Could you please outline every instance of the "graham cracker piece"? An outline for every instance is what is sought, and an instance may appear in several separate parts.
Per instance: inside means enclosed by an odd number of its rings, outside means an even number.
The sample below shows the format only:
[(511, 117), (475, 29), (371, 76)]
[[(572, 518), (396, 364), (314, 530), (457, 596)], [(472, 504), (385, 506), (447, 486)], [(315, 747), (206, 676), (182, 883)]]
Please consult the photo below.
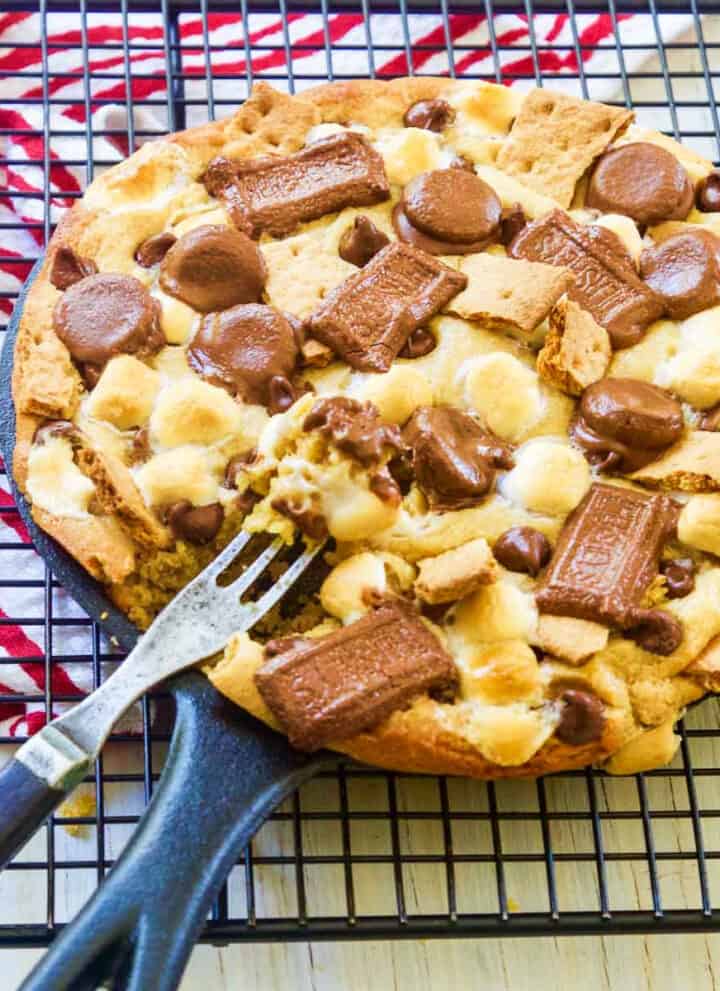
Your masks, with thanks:
[(431, 558), (418, 561), (419, 574), (414, 583), (414, 591), (421, 600), (430, 604), (448, 603), (463, 598), (482, 585), (491, 584), (496, 580), (498, 572), (497, 564), (486, 538), (479, 538)]
[(720, 432), (696, 430), (689, 432), (660, 458), (629, 476), (632, 480), (663, 489), (693, 492), (711, 492), (720, 491)]
[(592, 655), (606, 646), (609, 634), (608, 628), (595, 622), (569, 617), (540, 614), (535, 643), (544, 651), (573, 664), (582, 664)]
[(611, 358), (611, 346), (608, 332), (597, 323), (591, 314), (574, 301), (566, 298), (560, 300), (550, 311), (549, 330), (543, 347), (537, 357), (537, 371), (542, 379), (570, 396), (580, 396), (584, 389), (604, 376)]
[(578, 99), (564, 94), (543, 89), (534, 89), (528, 93), (510, 132), (499, 151), (496, 166), (546, 196), (550, 196), (566, 209), (571, 205), (576, 184), (595, 159), (634, 118), (632, 111)]
[(466, 319), (478, 321), (488, 328), (528, 336), (547, 315), (551, 308), (573, 283), (574, 277), (567, 268), (484, 253), (465, 256), (460, 262), (459, 269), (468, 279), (468, 287), (452, 299), (445, 310)]

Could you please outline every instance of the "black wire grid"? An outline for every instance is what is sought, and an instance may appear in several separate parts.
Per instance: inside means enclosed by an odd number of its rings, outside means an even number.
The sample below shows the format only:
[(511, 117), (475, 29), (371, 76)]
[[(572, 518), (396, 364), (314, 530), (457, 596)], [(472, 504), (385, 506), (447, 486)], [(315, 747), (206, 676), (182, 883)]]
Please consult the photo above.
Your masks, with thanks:
[[(447, 778), (417, 778), (348, 766), (308, 784), (271, 818), (235, 867), (212, 912), (203, 939), (218, 942), (272, 939), (565, 934), (716, 929), (720, 926), (720, 797), (718, 790), (720, 731), (715, 701), (694, 709), (681, 726), (682, 746), (672, 767), (628, 779), (614, 779), (590, 770), (557, 775), (537, 782), (483, 783)], [(54, 12), (66, 12), (77, 33), (61, 43), (79, 54), (79, 97), (53, 97), (47, 65), (53, 50), (42, 30), (40, 69), (7, 74), (32, 78), (42, 95), (18, 100), (19, 109), (42, 108), (42, 127), (21, 132), (40, 139), (37, 162), (44, 176), (41, 193), (0, 190), (0, 204), (24, 196), (42, 200), (43, 218), (25, 223), (48, 240), (52, 229), (49, 142), (63, 136), (74, 138), (79, 153), (52, 164), (85, 167), (88, 182), (96, 167), (111, 164), (98, 155), (97, 138), (126, 139), (130, 147), (153, 135), (131, 111), (149, 106), (171, 131), (233, 110), (252, 83), (249, 42), (236, 43), (248, 66), (240, 77), (209, 66), (216, 51), (208, 26), (216, 13), (257, 16), (267, 12), (283, 18), (282, 40), (252, 42), (253, 57), (282, 53), (271, 70), (254, 73), (290, 90), (329, 78), (344, 78), (336, 66), (350, 51), (367, 66), (351, 75), (370, 75), (393, 51), (411, 61), (410, 19), (431, 11), (443, 28), (423, 50), (446, 55), (448, 72), (473, 47), (451, 43), (451, 23), (459, 8), (446, 1), (435, 9), (370, 3), (295, 5), (289, 0), (267, 5), (201, 1), (199, 6), (162, 0), (142, 4), (5, 2), (5, 9), (33, 11), (45, 26)], [(96, 801), (96, 815), (55, 815), (0, 877), (0, 946), (47, 944), (101, 881), (133, 829), (157, 782), (169, 736), (142, 703), (142, 735), (116, 734), (84, 786)], [(577, 94), (592, 97), (599, 80), (615, 79), (619, 100), (635, 107), (640, 122), (666, 130), (711, 158), (717, 158), (718, 119), (713, 92), (720, 79), (720, 24), (701, 19), (702, 2), (578, 3), (574, 10), (604, 12), (611, 20), (613, 34), (600, 45), (615, 57), (613, 73), (585, 70), (577, 21), (572, 22), (572, 44), (579, 70), (561, 75), (575, 81)], [(14, 580), (8, 569), (30, 547), (19, 540), (0, 543), (0, 587), (32, 586), (43, 601), (41, 614), (0, 618), (0, 623), (34, 627), (44, 646), (44, 658), (0, 658), (0, 684), (4, 665), (24, 660), (43, 664), (49, 687), (52, 662), (91, 666), (97, 685), (110, 655), (96, 624), (72, 607), (47, 569), (38, 561), (37, 577)], [(501, 55), (509, 48), (532, 66), (517, 74), (551, 85), (553, 72), (541, 73), (542, 51), (568, 52), (568, 43), (539, 44), (532, 16), (546, 10), (574, 15), (572, 2), (506, 3), (484, 0), (468, 9), (487, 14), (489, 55), (467, 75), (509, 82)], [(88, 21), (98, 10), (114, 14), (122, 29), (120, 40), (105, 43), (109, 52), (122, 55), (121, 69), (101, 74), (121, 83), (128, 127), (98, 131), (88, 111), (104, 100), (92, 99)], [(303, 71), (303, 61), (292, 62), (288, 23), (294, 12), (313, 9), (322, 15), (322, 31), (308, 46), (323, 55), (322, 71)], [(646, 47), (659, 56), (660, 69), (628, 69), (633, 47), (623, 43), (622, 11), (646, 14), (651, 35)], [(130, 53), (140, 51), (162, 57), (166, 93), (132, 101)], [(492, 17), (508, 10), (529, 16), (528, 37), (505, 46), (497, 41)], [(334, 41), (329, 25), (336, 10), (364, 15), (364, 44)], [(86, 112), (85, 130), (58, 131), (50, 124), (50, 104), (81, 104)], [(664, 36), (673, 8), (689, 20), (689, 33), (670, 43)], [(153, 13), (162, 34), (130, 41), (131, 26)], [(202, 42), (181, 39), (182, 18), (191, 14), (203, 24)], [(71, 630), (86, 644), (79, 652), (64, 656), (54, 644)], [(21, 699), (42, 704), (47, 712), (67, 698), (48, 689)], [(394, 15), (395, 33), (389, 41), (378, 29), (382, 10)], [(676, 68), (680, 54), (693, 49), (692, 70)], [(0, 736), (0, 759), (19, 741)], [(186, 71), (188, 60), (200, 58), (205, 70)], [(132, 66), (132, 79), (143, 78), (142, 62)], [(4, 221), (0, 230), (19, 230), (19, 222)], [(23, 265), (29, 260), (11, 256), (0, 262)], [(67, 828), (76, 826), (84, 836), (70, 837)], [(19, 132), (9, 127), (0, 133), (10, 139)], [(8, 168), (29, 163), (6, 158)], [(5, 520), (18, 511), (4, 507)], [(32, 40), (13, 47), (38, 47)]]

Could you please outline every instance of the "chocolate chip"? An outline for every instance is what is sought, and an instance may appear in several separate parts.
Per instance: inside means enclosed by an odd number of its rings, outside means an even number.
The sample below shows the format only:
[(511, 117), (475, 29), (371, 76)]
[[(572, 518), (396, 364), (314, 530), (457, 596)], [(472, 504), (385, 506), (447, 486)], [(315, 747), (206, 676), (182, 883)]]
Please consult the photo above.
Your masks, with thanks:
[(601, 738), (605, 724), (604, 706), (601, 700), (593, 693), (571, 689), (564, 691), (560, 698), (564, 704), (555, 734), (561, 741), (573, 746), (579, 746)]
[(163, 232), (147, 239), (140, 244), (136, 250), (134, 256), (135, 260), (141, 267), (150, 268), (160, 263), (170, 249), (177, 241), (177, 237), (169, 232)]
[(67, 246), (60, 246), (54, 251), (49, 276), (50, 282), (58, 289), (63, 291), (90, 275), (97, 274), (97, 267), (94, 261), (80, 256), (71, 248)]
[(527, 526), (518, 526), (506, 530), (496, 541), (493, 547), (493, 553), (498, 562), (509, 571), (525, 573), (535, 577), (551, 558), (552, 549), (547, 537), (539, 531)]
[(695, 202), (698, 210), (702, 212), (716, 212), (720, 211), (720, 170), (715, 169), (700, 181), (697, 187), (695, 195)]
[(648, 286), (660, 296), (664, 303), (668, 315), (675, 320), (683, 320), (700, 311), (716, 305), (720, 300), (720, 240), (709, 231), (697, 229), (674, 235), (642, 252), (640, 259), (640, 274)]
[(662, 609), (637, 609), (633, 618), (633, 625), (625, 630), (625, 634), (628, 638), (633, 640), (646, 651), (662, 656), (666, 656), (674, 652), (681, 644), (683, 637), (683, 627), (679, 620), (671, 613)]
[(527, 224), (527, 219), (520, 204), (516, 203), (511, 207), (503, 208), (500, 221), (500, 235), (499, 239), (501, 244), (508, 246), (513, 240)]
[(453, 108), (447, 101), (441, 99), (420, 100), (409, 107), (403, 118), (405, 126), (426, 129), (436, 132), (441, 132), (450, 124), (454, 122), (456, 114)]
[(254, 303), (260, 300), (267, 276), (265, 262), (257, 244), (241, 231), (222, 225), (204, 225), (188, 231), (168, 250), (161, 262), (159, 279), (162, 289), (202, 313), (220, 311), (242, 304)]
[(656, 224), (663, 220), (684, 220), (692, 207), (694, 192), (688, 173), (676, 157), (664, 149), (652, 143), (636, 142), (611, 149), (600, 156), (592, 173), (585, 201), (587, 206), (598, 209), (603, 213), (619, 213), (630, 217), (641, 225)]
[(130, 276), (114, 274), (96, 274), (85, 278), (70, 287), (56, 305), (53, 314), (53, 327), (77, 363), (103, 366), (111, 357), (125, 353), (145, 357), (158, 351), (167, 342), (159, 326), (160, 305), (138, 280)]
[(420, 327), (412, 333), (399, 353), (399, 357), (409, 359), (414, 359), (422, 357), (432, 352), (438, 344), (435, 337), (429, 329), (425, 327)]
[(684, 597), (691, 593), (695, 586), (695, 562), (688, 557), (661, 561), (660, 571), (666, 578), (666, 589), (668, 597), (672, 599)]
[(215, 503), (203, 506), (195, 507), (187, 500), (182, 500), (167, 507), (164, 514), (167, 523), (176, 538), (181, 539), (193, 544), (202, 544), (210, 542), (217, 534), (221, 527), (224, 519), (224, 511), (221, 503)]
[(377, 228), (375, 224), (365, 215), (360, 215), (355, 217), (353, 224), (345, 230), (340, 240), (338, 251), (341, 258), (351, 264), (362, 267), (384, 247), (390, 242), (388, 236)]

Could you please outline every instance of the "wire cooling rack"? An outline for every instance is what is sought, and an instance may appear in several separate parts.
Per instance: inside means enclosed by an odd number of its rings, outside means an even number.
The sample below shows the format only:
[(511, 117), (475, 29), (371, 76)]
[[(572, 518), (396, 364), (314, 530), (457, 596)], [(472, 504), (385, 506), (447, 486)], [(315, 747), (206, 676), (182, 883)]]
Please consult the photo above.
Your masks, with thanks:
[[(700, 17), (714, 2), (551, 2), (418, 5), (374, 4), (369, 0), (332, 4), (216, 2), (35, 3), (5, 1), (0, 27), (19, 12), (27, 14), (26, 27), (0, 55), (16, 52), (1, 84), (25, 95), (7, 99), (0, 137), (12, 149), (3, 162), (6, 169), (38, 167), (39, 189), (0, 186), (0, 239), (28, 231), (40, 250), (63, 209), (78, 193), (57, 194), (50, 169), (81, 169), (81, 185), (145, 139), (233, 111), (256, 77), (292, 91), (329, 78), (437, 71), (505, 82), (555, 84), (579, 94), (634, 105), (640, 123), (667, 131), (717, 161), (718, 120), (714, 97), (720, 76), (720, 17)], [(488, 784), (443, 778), (416, 778), (345, 765), (305, 786), (266, 823), (234, 869), (211, 914), (203, 939), (219, 942), (266, 939), (551, 934), (718, 929), (720, 889), (720, 728), (715, 701), (694, 709), (680, 728), (683, 743), (672, 767), (625, 780), (588, 770), (530, 782)], [(75, 913), (112, 865), (152, 794), (169, 738), (162, 719), (145, 699), (134, 732), (116, 735), (83, 788), (88, 804), (56, 814), (0, 877), (0, 945), (43, 945)], [(45, 690), (0, 698), (0, 702), (26, 703), (47, 714), (68, 698), (50, 676), (56, 662), (100, 681), (111, 653), (95, 625), (73, 605), (39, 560), (18, 579), (18, 562), (33, 549), (20, 538), (0, 541), (0, 590), (35, 589), (38, 606), (28, 613), (0, 615), (0, 628), (23, 630), (43, 646), (42, 658), (18, 648), (0, 659), (0, 686), (6, 666), (26, 662), (43, 666)], [(0, 247), (0, 269), (23, 273), (33, 258)], [(0, 736), (0, 761), (11, 754), (18, 737)], [(18, 518), (6, 499), (0, 515), (6, 523)], [(58, 125), (57, 106), (63, 106), (72, 125)], [(602, 32), (590, 27), (601, 14)]]

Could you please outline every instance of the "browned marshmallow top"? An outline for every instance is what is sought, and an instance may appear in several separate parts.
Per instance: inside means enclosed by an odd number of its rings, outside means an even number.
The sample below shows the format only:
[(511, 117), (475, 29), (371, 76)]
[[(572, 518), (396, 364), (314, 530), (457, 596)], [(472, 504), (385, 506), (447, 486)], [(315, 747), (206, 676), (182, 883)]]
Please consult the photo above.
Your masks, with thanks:
[(640, 260), (640, 272), (647, 285), (662, 298), (668, 315), (673, 319), (682, 320), (704, 309), (717, 305), (720, 300), (720, 239), (707, 230), (695, 229), (675, 235), (660, 243), (644, 250)]
[(95, 274), (85, 278), (70, 287), (56, 305), (53, 314), (53, 327), (76, 362), (102, 365), (112, 357), (124, 353), (145, 356), (155, 353), (166, 343), (159, 325), (160, 308), (158, 303), (138, 280), (130, 276), (113, 274)]
[(308, 333), (330, 347), (352, 367), (366, 371), (386, 372), (413, 331), (437, 312), (467, 285), (467, 278), (424, 252), (395, 241), (381, 250), (362, 270), (352, 275), (330, 293), (321, 306), (307, 320)]
[(658, 296), (638, 278), (631, 261), (618, 237), (610, 231), (601, 227), (581, 227), (561, 210), (555, 210), (544, 217), (525, 226), (507, 249), (512, 257), (569, 267), (575, 276), (575, 281), (567, 295), (589, 312), (608, 331), (614, 348), (628, 347), (640, 340), (648, 326), (663, 314), (663, 305)]
[(500, 202), (494, 191), (473, 172), (451, 167), (420, 174), (404, 187), (402, 199), (393, 212), (393, 223), (399, 238), (434, 254), (462, 254), (480, 251), (499, 235), (502, 210)]
[(684, 220), (693, 205), (694, 190), (687, 172), (675, 156), (657, 145), (642, 142), (625, 145), (605, 152), (599, 159), (593, 171), (586, 197), (586, 205), (606, 213), (619, 213), (631, 217), (640, 225), (654, 224), (664, 220)]
[(305, 431), (317, 430), (339, 449), (365, 466), (381, 463), (386, 456), (403, 449), (401, 432), (397, 426), (381, 422), (379, 410), (370, 402), (360, 402), (351, 398), (339, 396), (317, 400), (302, 424)]
[(390, 242), (388, 236), (378, 229), (374, 223), (365, 215), (356, 216), (353, 223), (343, 234), (339, 243), (339, 254), (341, 258), (351, 264), (362, 267), (384, 247)]
[(294, 370), (299, 351), (296, 335), (290, 322), (282, 313), (269, 306), (258, 304), (245, 304), (205, 316), (190, 343), (187, 354), (189, 364), (202, 377), (225, 388), (250, 403), (258, 403), (272, 408), (275, 394), (281, 392), (280, 386), (286, 384), (292, 390), (289, 380)]
[(573, 437), (584, 448), (588, 461), (604, 471), (632, 472), (654, 460), (681, 437), (684, 426), (682, 405), (663, 389), (643, 381), (625, 378), (605, 378), (590, 386), (584, 391), (579, 407), (579, 413), (571, 429)]
[(551, 614), (568, 616), (621, 627), (633, 636), (633, 628), (638, 628), (647, 645), (652, 631), (663, 633), (658, 653), (669, 653), (679, 645), (679, 638), (666, 635), (673, 627), (676, 634), (680, 626), (673, 617), (662, 610), (642, 609), (639, 604), (648, 586), (657, 573), (662, 547), (675, 526), (678, 511), (670, 498), (596, 482), (566, 522), (536, 596), (540, 610)]
[(285, 157), (266, 157), (246, 161), (230, 162), (226, 159), (215, 159), (210, 163), (203, 179), (210, 195), (222, 197), (236, 226), (255, 239), (263, 232), (278, 237), (291, 233), (299, 224), (351, 206), (368, 206), (388, 199), (389, 191), (382, 158), (360, 134), (345, 132), (315, 142), (295, 154)]
[(403, 118), (405, 126), (426, 129), (436, 132), (441, 132), (450, 124), (454, 122), (456, 114), (451, 105), (443, 99), (432, 99), (418, 101), (409, 107)]
[(203, 225), (184, 234), (167, 252), (162, 259), (159, 279), (162, 289), (199, 311), (206, 313), (225, 309), (240, 304), (259, 301), (267, 276), (266, 267), (260, 250), (252, 240), (240, 231), (221, 225)]
[(508, 468), (512, 466), (511, 449), (483, 427), (466, 412), (451, 406), (424, 406), (417, 409), (403, 430), (403, 439), (410, 451), (412, 470), (418, 485), (434, 509), (458, 509), (476, 504), (492, 489), (496, 468)]
[(697, 187), (695, 197), (696, 208), (702, 212), (716, 212), (720, 211), (720, 170), (716, 169), (701, 180)]
[(456, 685), (457, 675), (452, 659), (412, 607), (400, 600), (382, 605), (351, 624), (326, 636), (303, 640), (293, 637), (286, 650), (267, 658), (256, 673), (255, 679), (259, 692), (295, 747), (305, 750), (316, 750), (334, 741), (345, 739), (372, 728), (420, 695), (429, 691), (453, 691)]
[(72, 248), (65, 246), (60, 246), (54, 252), (49, 274), (50, 282), (58, 289), (62, 291), (66, 290), (77, 282), (86, 277), (97, 273), (97, 267), (94, 261), (80, 256)]
[(547, 537), (539, 531), (529, 526), (517, 526), (506, 530), (496, 541), (493, 547), (493, 553), (498, 562), (509, 571), (525, 573), (535, 577), (551, 558), (552, 549)]

